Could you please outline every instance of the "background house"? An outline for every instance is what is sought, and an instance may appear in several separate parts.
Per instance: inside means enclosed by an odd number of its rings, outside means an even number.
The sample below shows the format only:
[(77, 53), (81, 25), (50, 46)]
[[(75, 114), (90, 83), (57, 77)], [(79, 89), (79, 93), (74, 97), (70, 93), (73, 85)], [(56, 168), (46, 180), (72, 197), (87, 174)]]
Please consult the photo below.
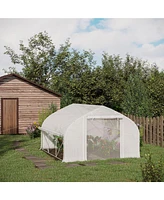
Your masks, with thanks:
[(52, 103), (56, 104), (58, 110), (59, 108), (60, 110), (60, 99), (61, 95), (54, 93), (54, 92), (39, 85), (35, 84), (28, 80), (16, 74), (11, 74), (0, 77), (0, 134), (25, 134), (27, 126), (34, 122), (37, 122), (38, 120), (39, 111), (42, 111), (42, 109), (47, 108)]

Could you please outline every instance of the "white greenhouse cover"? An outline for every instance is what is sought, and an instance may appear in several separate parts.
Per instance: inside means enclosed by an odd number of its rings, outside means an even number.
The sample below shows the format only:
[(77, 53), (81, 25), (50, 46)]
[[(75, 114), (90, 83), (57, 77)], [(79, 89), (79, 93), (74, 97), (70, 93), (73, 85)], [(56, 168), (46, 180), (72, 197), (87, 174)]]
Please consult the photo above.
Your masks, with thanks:
[(129, 157), (140, 157), (139, 142), (139, 132), (138, 128), (133, 121), (128, 118), (120, 113), (113, 110), (107, 107), (99, 105), (76, 104), (72, 104), (68, 106), (61, 109), (47, 117), (43, 123), (40, 129), (42, 130), (41, 137), (41, 149), (54, 149), (55, 145), (53, 141), (53, 135), (63, 136), (63, 144), (64, 148), (63, 155), (63, 162), (84, 161), (86, 160), (103, 159), (118, 157), (120, 158)]

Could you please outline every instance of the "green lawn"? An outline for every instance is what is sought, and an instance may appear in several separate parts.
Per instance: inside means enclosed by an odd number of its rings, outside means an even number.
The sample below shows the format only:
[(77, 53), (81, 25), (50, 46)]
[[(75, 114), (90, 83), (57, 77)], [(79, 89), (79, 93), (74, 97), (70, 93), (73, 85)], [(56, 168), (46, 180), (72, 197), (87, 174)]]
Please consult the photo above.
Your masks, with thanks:
[[(11, 135), (3, 136), (1, 134), (0, 139), (0, 182), (78, 182), (121, 182), (142, 181), (140, 165), (142, 163), (145, 161), (143, 155), (146, 153), (152, 152), (154, 160), (158, 160), (161, 154), (164, 154), (164, 148), (159, 147), (151, 145), (144, 145), (141, 150), (141, 158), (115, 159), (111, 159), (100, 161), (92, 161), (98, 163), (94, 166), (85, 166), (67, 167), (67, 164), (55, 160), (39, 149), (40, 145), (40, 138), (30, 140), (28, 136)], [(32, 162), (23, 158), (22, 159), (23, 153), (15, 151), (13, 148), (13, 141), (21, 139), (21, 146), (28, 150), (32, 155), (37, 156), (41, 158), (45, 158), (47, 160), (47, 164), (52, 167), (48, 169), (39, 169), (35, 168)], [(123, 163), (116, 164), (119, 160)], [(88, 162), (82, 162), (85, 163), (90, 163)]]

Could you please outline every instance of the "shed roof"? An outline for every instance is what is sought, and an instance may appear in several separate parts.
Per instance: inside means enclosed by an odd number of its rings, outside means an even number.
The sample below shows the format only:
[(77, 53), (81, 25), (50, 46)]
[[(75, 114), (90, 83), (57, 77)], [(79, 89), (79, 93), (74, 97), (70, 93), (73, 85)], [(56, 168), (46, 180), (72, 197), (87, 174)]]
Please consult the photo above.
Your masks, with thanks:
[(61, 97), (61, 95), (56, 93), (53, 91), (44, 87), (29, 80), (17, 74), (11, 73), (12, 74), (5, 75), (0, 77), (0, 81), (1, 81), (6, 78), (10, 77), (14, 77), (30, 84), (31, 85), (36, 87), (44, 91), (52, 94), (58, 97)]

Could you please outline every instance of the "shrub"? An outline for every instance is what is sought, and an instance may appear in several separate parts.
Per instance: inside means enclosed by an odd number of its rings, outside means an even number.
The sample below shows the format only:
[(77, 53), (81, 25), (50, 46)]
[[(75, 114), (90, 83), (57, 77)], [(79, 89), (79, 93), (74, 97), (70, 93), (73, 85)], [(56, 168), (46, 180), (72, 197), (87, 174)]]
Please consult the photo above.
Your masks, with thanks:
[(38, 128), (39, 125), (35, 122), (34, 123), (27, 127), (26, 131), (28, 135), (29, 135), (31, 139), (33, 139), (37, 137), (40, 137), (40, 132), (41, 132)]
[(40, 126), (41, 126), (44, 121), (48, 116), (57, 111), (57, 106), (55, 104), (51, 103), (47, 109), (42, 109), (41, 113), (40, 111), (39, 113), (39, 117), (38, 122)]
[(142, 176), (144, 182), (161, 182), (163, 179), (163, 168), (162, 155), (159, 161), (155, 164), (152, 160), (152, 155), (151, 153), (149, 154), (145, 154), (145, 156), (146, 162), (143, 164), (141, 164)]

